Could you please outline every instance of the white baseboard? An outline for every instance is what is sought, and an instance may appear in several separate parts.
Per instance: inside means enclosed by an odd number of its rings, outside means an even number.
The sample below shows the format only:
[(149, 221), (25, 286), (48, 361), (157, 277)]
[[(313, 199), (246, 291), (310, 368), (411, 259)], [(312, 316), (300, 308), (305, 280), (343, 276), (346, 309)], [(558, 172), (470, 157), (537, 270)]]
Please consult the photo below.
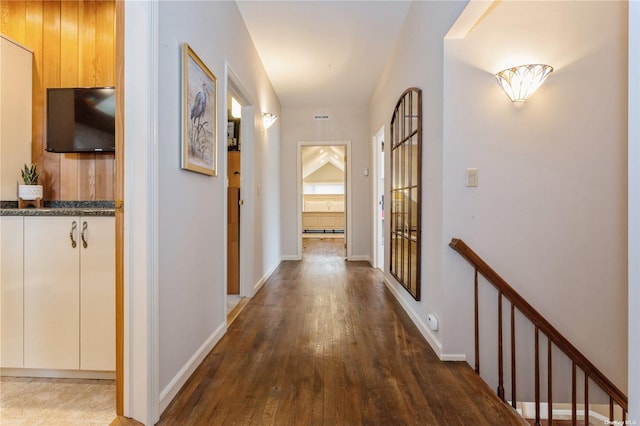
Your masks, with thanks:
[(438, 338), (423, 320), (401, 296), (397, 286), (393, 285), (385, 275), (384, 281), (385, 285), (389, 289), (418, 328), (441, 361), (462, 361), (466, 362), (467, 358), (465, 354), (447, 354), (442, 352), (442, 344)]
[(160, 392), (159, 413), (162, 414), (169, 404), (196, 369), (202, 362), (207, 355), (225, 334), (227, 325), (225, 317), (224, 322), (216, 329), (187, 362), (165, 388)]
[[(517, 410), (520, 415), (526, 419), (535, 419), (535, 402), (520, 402)], [(554, 419), (561, 420), (571, 419), (572, 411), (570, 408), (560, 408), (562, 409), (553, 408), (552, 413)], [(615, 424), (613, 423), (606, 423), (609, 421), (608, 417), (593, 410), (589, 410), (588, 414), (590, 419), (596, 419), (606, 424)], [(548, 403), (544, 402), (540, 402), (540, 416), (541, 420), (548, 420)], [(591, 407), (599, 408), (599, 411), (608, 413), (609, 405), (595, 404)], [(578, 403), (577, 416), (582, 419), (584, 415), (584, 405)], [(570, 405), (568, 404), (557, 404), (560, 405)], [(555, 402), (553, 405), (556, 406)]]
[(115, 380), (115, 372), (101, 371), (69, 370), (32, 369), (28, 368), (2, 368), (0, 371), (0, 376), (15, 377), (26, 377), (49, 378), (89, 379), (111, 380)]
[(279, 259), (282, 261), (294, 261), (301, 260), (301, 258), (296, 255), (284, 255)]
[(267, 272), (264, 275), (254, 286), (253, 291), (253, 295), (254, 295), (259, 291), (269, 278), (275, 271), (278, 267), (280, 265), (281, 261), (279, 261)]
[[(160, 392), (159, 412), (162, 413), (167, 407), (199, 365), (225, 334), (227, 325), (226, 321), (216, 329), (183, 367), (167, 386)], [(281, 264), (278, 261), (254, 286), (254, 295), (264, 284), (277, 268)]]
[(440, 361), (445, 361), (466, 362), (467, 360), (466, 354), (448, 354), (442, 353), (439, 355)]
[(422, 319), (401, 296), (396, 286), (392, 284), (385, 275), (384, 283), (404, 309), (430, 345), (439, 358), (442, 352), (442, 345), (440, 341), (428, 327)]
[(370, 256), (364, 255), (353, 255), (347, 260), (352, 261), (364, 261), (369, 262), (370, 265), (373, 265), (373, 262)]

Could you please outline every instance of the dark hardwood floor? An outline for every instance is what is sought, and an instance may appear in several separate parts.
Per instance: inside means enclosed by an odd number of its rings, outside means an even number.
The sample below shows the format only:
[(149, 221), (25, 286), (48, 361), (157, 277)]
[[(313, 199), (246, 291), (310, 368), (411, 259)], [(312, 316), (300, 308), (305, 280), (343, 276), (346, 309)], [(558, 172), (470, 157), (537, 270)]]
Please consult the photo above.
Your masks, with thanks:
[(416, 328), (383, 284), (381, 274), (364, 262), (347, 262), (343, 260), (342, 239), (306, 240), (304, 260), (283, 262), (260, 291), (247, 305), (218, 344), (206, 358), (161, 417), (160, 425), (497, 425), (526, 424), (517, 414), (499, 400), (466, 363), (444, 363), (439, 360)]

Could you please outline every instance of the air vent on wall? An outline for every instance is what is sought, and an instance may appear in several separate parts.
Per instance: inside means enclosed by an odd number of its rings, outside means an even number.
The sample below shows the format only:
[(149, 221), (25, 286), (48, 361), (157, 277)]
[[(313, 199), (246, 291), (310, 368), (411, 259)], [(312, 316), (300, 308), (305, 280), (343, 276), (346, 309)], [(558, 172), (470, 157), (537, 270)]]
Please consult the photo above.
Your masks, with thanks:
[(325, 114), (318, 114), (314, 115), (314, 120), (319, 121), (321, 121), (330, 120), (330, 116)]

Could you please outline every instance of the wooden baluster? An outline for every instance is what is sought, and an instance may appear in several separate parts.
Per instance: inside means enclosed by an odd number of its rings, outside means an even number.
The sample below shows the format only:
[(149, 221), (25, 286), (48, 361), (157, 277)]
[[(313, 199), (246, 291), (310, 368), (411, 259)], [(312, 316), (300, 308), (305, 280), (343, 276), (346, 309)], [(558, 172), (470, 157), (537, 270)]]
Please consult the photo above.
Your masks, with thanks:
[(504, 401), (503, 340), (501, 325), (503, 320), (501, 306), (503, 297), (511, 303), (512, 316), (511, 321), (512, 370), (512, 404), (515, 409), (517, 405), (516, 390), (516, 376), (515, 322), (514, 317), (515, 307), (528, 320), (534, 325), (536, 333), (536, 389), (538, 397), (536, 402), (539, 410), (540, 401), (539, 390), (539, 333), (541, 332), (549, 339), (548, 358), (549, 362), (548, 383), (549, 412), (553, 413), (552, 364), (553, 345), (564, 353), (572, 363), (572, 424), (577, 425), (577, 371), (578, 367), (587, 376), (585, 387), (586, 404), (585, 411), (588, 417), (589, 408), (588, 401), (588, 381), (591, 380), (610, 396), (610, 413), (611, 421), (616, 421), (617, 412), (614, 405), (620, 406), (623, 419), (626, 420), (628, 413), (628, 397), (618, 388), (575, 347), (478, 255), (461, 240), (455, 238), (448, 244), (473, 266), (475, 276), (474, 283), (475, 371), (480, 375), (479, 330), (479, 273), (483, 276), (486, 282), (494, 286), (499, 293), (499, 356), (500, 377), (497, 391)]
[(585, 371), (584, 396), (584, 419), (585, 425), (589, 425), (589, 383), (588, 385), (589, 378), (586, 372)]
[(511, 375), (512, 397), (512, 406), (515, 410), (516, 406), (516, 362), (515, 329), (515, 308), (513, 302), (511, 305)]
[(609, 420), (611, 423), (614, 419), (614, 402), (613, 397), (610, 396), (609, 411)]
[(479, 345), (479, 322), (478, 299), (478, 271), (479, 270), (475, 269), (474, 286), (474, 306), (475, 328), (474, 332), (475, 334), (475, 371), (479, 376), (480, 372)]
[(552, 341), (548, 336), (548, 397), (548, 425), (551, 426), (553, 425), (553, 397), (552, 374)]
[(498, 291), (498, 357), (499, 381), (498, 386), (497, 393), (499, 397), (502, 401), (505, 401), (504, 395), (503, 374), (503, 346), (502, 313), (502, 293)]
[(576, 426), (578, 423), (578, 410), (576, 404), (576, 363), (572, 361), (571, 374), (571, 425)]
[(622, 412), (622, 420), (623, 424), (626, 424), (626, 419), (627, 421), (626, 416), (627, 412), (626, 412), (623, 407)]

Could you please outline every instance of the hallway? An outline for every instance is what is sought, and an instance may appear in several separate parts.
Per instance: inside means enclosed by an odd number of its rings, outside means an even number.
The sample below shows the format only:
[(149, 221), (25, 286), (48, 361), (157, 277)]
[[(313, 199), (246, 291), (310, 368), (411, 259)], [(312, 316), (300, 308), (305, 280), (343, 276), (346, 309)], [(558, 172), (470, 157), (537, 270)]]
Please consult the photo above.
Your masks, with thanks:
[(441, 363), (383, 284), (381, 274), (364, 262), (346, 262), (339, 256), (320, 256), (312, 253), (336, 253), (330, 246), (341, 244), (331, 240), (310, 241), (303, 261), (284, 261), (230, 328), (225, 336), (207, 357), (161, 417), (160, 425), (238, 424), (277, 425), (311, 424), (316, 425), (391, 425), (410, 424), (495, 425), (520, 424), (520, 418), (494, 396), (465, 363)]

